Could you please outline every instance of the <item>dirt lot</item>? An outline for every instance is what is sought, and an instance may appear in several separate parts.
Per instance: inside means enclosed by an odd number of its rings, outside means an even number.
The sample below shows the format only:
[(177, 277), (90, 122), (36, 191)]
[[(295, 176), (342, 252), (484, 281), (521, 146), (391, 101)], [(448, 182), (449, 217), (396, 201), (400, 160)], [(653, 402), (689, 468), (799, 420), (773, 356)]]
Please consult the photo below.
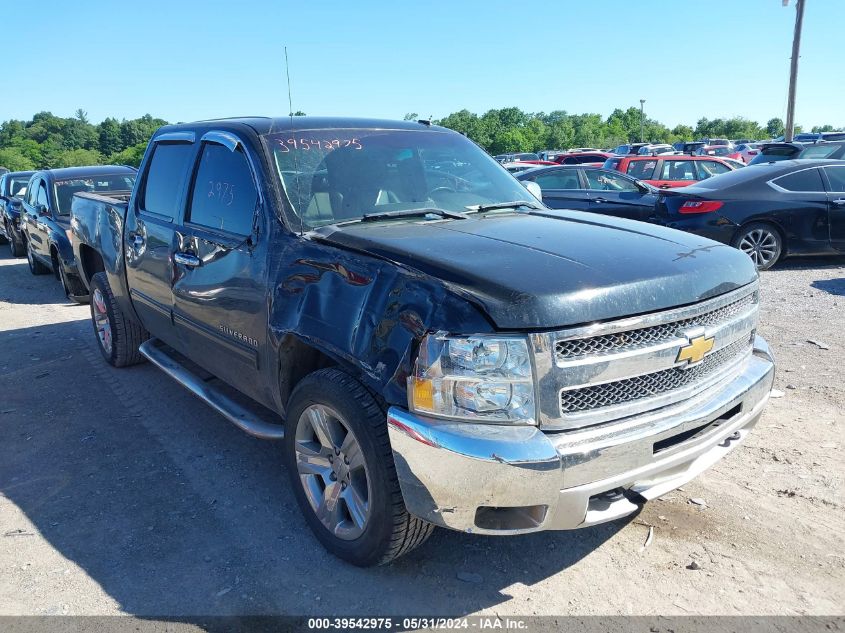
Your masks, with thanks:
[[(749, 442), (683, 490), (651, 503), (638, 517), (579, 532), (538, 534), (516, 538), (477, 537), (439, 530), (425, 546), (390, 567), (362, 570), (340, 563), (320, 548), (301, 518), (283, 472), (278, 445), (244, 435), (149, 365), (119, 371), (107, 367), (97, 352), (86, 307), (67, 303), (53, 277), (31, 277), (24, 260), (11, 260), (3, 246), (0, 271), (0, 614), (128, 614), (168, 616), (218, 614), (522, 614), (841, 614), (845, 609), (845, 514), (843, 510), (845, 375), (845, 259), (795, 261), (763, 274), (763, 318), (760, 330), (770, 341), (779, 360), (778, 391)], [(654, 527), (652, 544), (643, 548), (650, 526)]]

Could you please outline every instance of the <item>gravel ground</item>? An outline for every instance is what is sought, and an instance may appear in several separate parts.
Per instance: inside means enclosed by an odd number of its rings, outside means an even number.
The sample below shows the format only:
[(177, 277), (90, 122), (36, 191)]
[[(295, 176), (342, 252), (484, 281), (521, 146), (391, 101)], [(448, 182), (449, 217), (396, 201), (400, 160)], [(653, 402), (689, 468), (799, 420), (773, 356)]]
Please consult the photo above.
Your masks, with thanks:
[[(749, 442), (683, 489), (651, 503), (636, 517), (586, 530), (505, 538), (471, 536), (439, 530), (424, 546), (389, 567), (361, 570), (340, 562), (323, 551), (305, 526), (285, 479), (278, 445), (247, 437), (150, 366), (114, 371), (98, 357), (86, 307), (67, 303), (53, 277), (31, 277), (24, 259), (11, 260), (3, 247), (0, 272), (0, 614), (126, 614), (163, 616), (257, 614), (611, 614), (842, 614), (845, 603), (845, 516), (843, 512), (843, 410), (845, 406), (845, 258), (794, 260), (762, 275), (763, 315), (760, 330), (771, 342), (779, 361), (776, 393)], [(651, 525), (654, 540), (643, 548)]]

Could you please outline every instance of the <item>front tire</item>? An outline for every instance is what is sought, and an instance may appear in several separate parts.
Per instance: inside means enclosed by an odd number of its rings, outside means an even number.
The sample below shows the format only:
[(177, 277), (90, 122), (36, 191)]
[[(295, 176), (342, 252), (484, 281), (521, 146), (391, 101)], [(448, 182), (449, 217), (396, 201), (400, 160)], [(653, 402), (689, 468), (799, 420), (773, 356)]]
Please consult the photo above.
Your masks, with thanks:
[(732, 241), (732, 245), (746, 253), (752, 259), (758, 270), (766, 270), (772, 267), (781, 257), (783, 253), (783, 241), (779, 232), (774, 226), (766, 223), (758, 222), (742, 227)]
[(9, 240), (9, 246), (11, 253), (12, 257), (16, 258), (21, 257), (25, 255), (25, 250), (21, 244), (14, 238), (14, 234), (12, 232), (12, 236)]
[(106, 273), (102, 272), (94, 275), (90, 283), (90, 304), (92, 321), (99, 348), (105, 360), (113, 366), (118, 368), (137, 364), (145, 360), (139, 351), (139, 345), (149, 338), (149, 332), (122, 313), (111, 290)]
[(364, 386), (343, 370), (329, 368), (316, 371), (304, 378), (296, 387), (291, 397), (284, 446), (285, 461), (298, 504), (315, 536), (332, 554), (355, 565), (364, 567), (385, 564), (419, 546), (431, 535), (434, 526), (408, 513), (402, 498), (387, 432), (385, 413)]

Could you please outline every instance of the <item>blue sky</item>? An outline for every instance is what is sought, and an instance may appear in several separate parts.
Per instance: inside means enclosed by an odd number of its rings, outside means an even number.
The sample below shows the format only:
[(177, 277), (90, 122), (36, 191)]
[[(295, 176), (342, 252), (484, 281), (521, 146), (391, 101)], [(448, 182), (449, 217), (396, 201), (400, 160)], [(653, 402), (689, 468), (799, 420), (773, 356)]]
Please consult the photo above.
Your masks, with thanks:
[[(644, 97), (647, 115), (671, 126), (714, 117), (742, 116), (763, 122), (776, 115), (784, 119), (795, 0), (785, 9), (779, 0), (565, 0), (541, 2), (434, 0), (422, 3), (380, 2), (365, 0), (293, 2), (266, 0), (142, 0), (138, 2), (80, 0), (45, 3), (37, 12), (26, 2), (6, 3), (2, 13), (5, 63), (12, 81), (0, 103), (0, 120), (29, 117), (42, 109), (67, 117), (81, 106), (95, 123), (108, 116), (131, 118), (147, 113), (173, 121), (252, 114), (277, 115), (288, 113), (283, 46), (290, 56), (294, 108), (316, 115), (335, 114), (399, 118), (409, 111), (437, 118), (463, 108), (480, 113), (492, 108), (516, 106), (526, 111), (596, 112), (605, 116), (616, 107), (638, 106)], [(845, 20), (845, 0), (807, 0), (798, 90), (797, 124), (845, 126), (845, 58), (841, 30)]]

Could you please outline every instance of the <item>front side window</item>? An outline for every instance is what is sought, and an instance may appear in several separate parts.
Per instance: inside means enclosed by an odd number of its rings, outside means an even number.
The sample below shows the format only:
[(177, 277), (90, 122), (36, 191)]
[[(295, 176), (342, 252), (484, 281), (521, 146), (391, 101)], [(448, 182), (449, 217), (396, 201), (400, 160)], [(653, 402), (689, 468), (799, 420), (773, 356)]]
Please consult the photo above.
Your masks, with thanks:
[(594, 190), (623, 192), (626, 191), (638, 191), (636, 184), (628, 179), (608, 172), (592, 169), (594, 170), (585, 170), (586, 177), (588, 182), (589, 189)]
[(626, 173), (632, 177), (637, 179), (644, 180), (652, 178), (657, 164), (657, 160), (644, 160), (640, 161), (631, 161), (628, 165)]
[(172, 221), (177, 220), (179, 216), (181, 197), (184, 185), (187, 179), (193, 156), (194, 146), (189, 143), (157, 143), (154, 150), (147, 172), (141, 209), (165, 217)]
[(427, 209), (462, 212), (475, 205), (520, 201), (533, 205), (531, 194), (487, 154), (470, 140), (456, 133), (434, 130), (386, 130), (357, 128), (300, 130), (265, 135), (263, 139), (274, 159), (281, 185), (292, 208), (291, 225), (310, 228), (361, 218), (366, 214)]
[(826, 166), (824, 169), (830, 183), (830, 191), (839, 193), (845, 192), (845, 166)]
[(664, 160), (659, 178), (659, 180), (674, 181), (692, 181), (696, 180), (695, 171), (693, 161), (689, 160)]
[(544, 190), (565, 189), (563, 190), (581, 189), (577, 173), (570, 168), (565, 170), (557, 170), (547, 173), (539, 175), (533, 180)]
[(258, 199), (258, 195), (246, 156), (240, 146), (234, 151), (216, 143), (206, 143), (203, 148), (192, 192), (188, 221), (193, 224), (242, 236), (249, 235), (252, 231), (252, 225)]
[(814, 168), (812, 169), (804, 169), (781, 177), (774, 180), (773, 183), (785, 190), (792, 192), (820, 192), (824, 190), (819, 170)]
[(35, 203), (38, 205), (43, 205), (49, 207), (49, 200), (47, 188), (45, 181), (40, 181), (37, 191)]

